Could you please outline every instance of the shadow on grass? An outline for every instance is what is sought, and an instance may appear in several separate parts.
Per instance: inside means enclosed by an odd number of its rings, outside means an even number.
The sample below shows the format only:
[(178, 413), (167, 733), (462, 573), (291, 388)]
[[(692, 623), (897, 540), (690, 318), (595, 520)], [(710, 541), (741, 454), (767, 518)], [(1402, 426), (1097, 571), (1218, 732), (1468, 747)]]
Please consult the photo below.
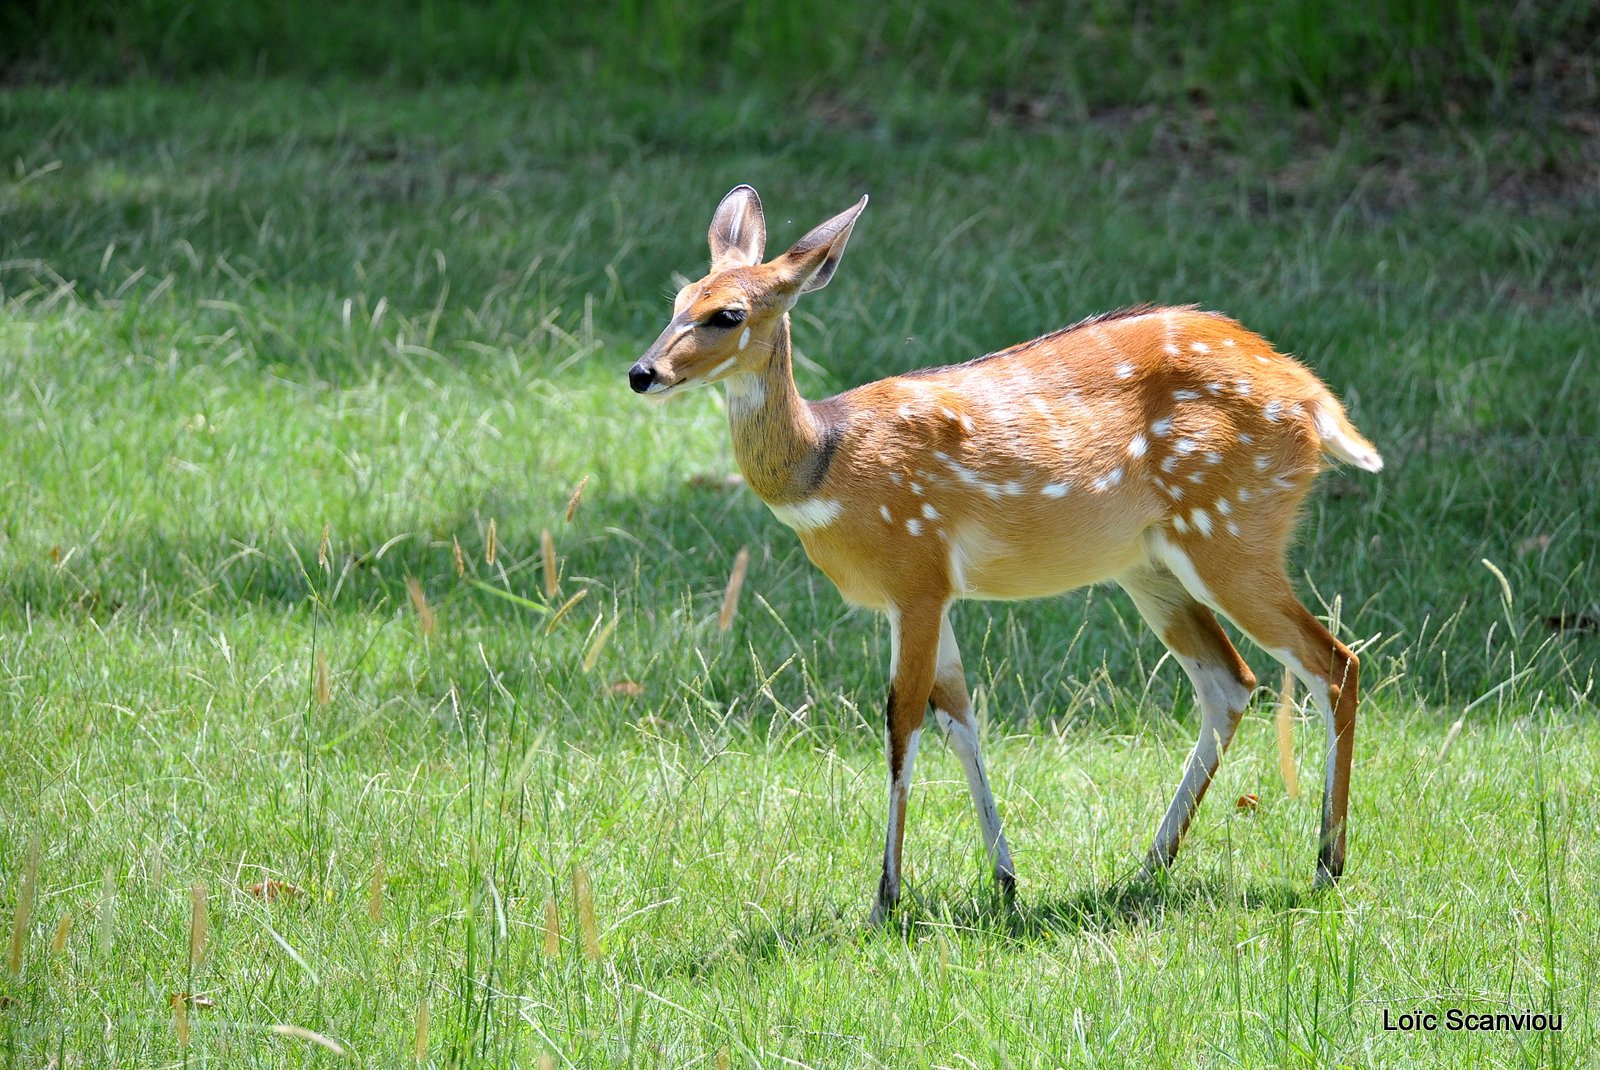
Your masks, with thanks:
[(1272, 914), (1316, 905), (1324, 896), (1291, 880), (1237, 883), (1211, 877), (1189, 880), (1120, 881), (1036, 901), (1022, 900), (1009, 907), (993, 897), (946, 898), (942, 889), (909, 890), (891, 924), (880, 930), (869, 925), (867, 898), (852, 908), (818, 906), (790, 916), (752, 915), (709, 954), (698, 954), (668, 967), (668, 972), (700, 976), (726, 965), (758, 966), (822, 949), (890, 940), (914, 944), (942, 933), (978, 940), (1020, 943), (1157, 927), (1173, 912), (1234, 910)]

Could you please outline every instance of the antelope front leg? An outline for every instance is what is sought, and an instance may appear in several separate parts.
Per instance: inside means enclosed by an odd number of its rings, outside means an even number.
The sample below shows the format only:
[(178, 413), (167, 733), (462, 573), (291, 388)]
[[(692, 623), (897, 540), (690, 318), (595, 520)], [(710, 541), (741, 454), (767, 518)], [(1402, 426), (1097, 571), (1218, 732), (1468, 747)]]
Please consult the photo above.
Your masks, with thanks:
[(962, 765), (979, 820), (982, 836), (1002, 898), (1009, 903), (1015, 898), (1015, 870), (980, 751), (977, 720), (967, 689), (957, 643), (946, 612), (941, 622), (938, 656), (932, 699), (938, 721)]
[(874, 925), (883, 923), (899, 898), (901, 878), (901, 859), (907, 806), (915, 756), (933, 684), (939, 640), (940, 609), (936, 606), (931, 612), (925, 609), (893, 608), (889, 613), (892, 648), (891, 685), (886, 708), (886, 748), (889, 778), (886, 838), (882, 875), (871, 920)]

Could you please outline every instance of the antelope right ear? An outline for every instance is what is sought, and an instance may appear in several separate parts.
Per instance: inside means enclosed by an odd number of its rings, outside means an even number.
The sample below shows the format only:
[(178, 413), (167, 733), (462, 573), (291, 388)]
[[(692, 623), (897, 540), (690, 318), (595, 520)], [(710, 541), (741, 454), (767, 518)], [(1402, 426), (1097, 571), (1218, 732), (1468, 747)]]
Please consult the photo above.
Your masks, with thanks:
[(759, 264), (764, 256), (766, 230), (761, 202), (755, 190), (750, 185), (739, 185), (724, 196), (715, 213), (708, 235), (711, 253), (712, 271)]
[(865, 194), (855, 205), (821, 224), (805, 235), (778, 259), (784, 264), (795, 288), (795, 296), (822, 288), (830, 281), (836, 270), (852, 231), (854, 223), (869, 201)]

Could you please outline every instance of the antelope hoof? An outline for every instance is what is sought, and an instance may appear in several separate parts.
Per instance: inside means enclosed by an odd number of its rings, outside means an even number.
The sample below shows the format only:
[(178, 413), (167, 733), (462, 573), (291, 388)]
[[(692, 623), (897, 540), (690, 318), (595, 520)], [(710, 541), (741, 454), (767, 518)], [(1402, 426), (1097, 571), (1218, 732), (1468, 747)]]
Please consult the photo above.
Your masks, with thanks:
[(869, 924), (874, 927), (881, 927), (886, 924), (897, 903), (898, 897), (898, 887), (893, 887), (886, 872), (881, 879), (876, 899), (869, 918)]

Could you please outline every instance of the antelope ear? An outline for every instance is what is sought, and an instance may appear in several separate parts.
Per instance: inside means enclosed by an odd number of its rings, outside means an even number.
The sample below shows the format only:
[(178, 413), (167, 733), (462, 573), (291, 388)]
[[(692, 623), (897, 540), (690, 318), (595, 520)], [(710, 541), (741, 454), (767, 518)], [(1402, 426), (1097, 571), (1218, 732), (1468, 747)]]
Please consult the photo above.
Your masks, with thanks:
[(824, 222), (805, 235), (779, 258), (789, 276), (796, 295), (820, 289), (831, 280), (842, 256), (857, 218), (868, 203), (868, 197), (864, 195), (854, 206)]
[(764, 256), (766, 230), (761, 202), (755, 190), (750, 185), (738, 185), (725, 196), (717, 208), (708, 233), (712, 271), (759, 264)]

